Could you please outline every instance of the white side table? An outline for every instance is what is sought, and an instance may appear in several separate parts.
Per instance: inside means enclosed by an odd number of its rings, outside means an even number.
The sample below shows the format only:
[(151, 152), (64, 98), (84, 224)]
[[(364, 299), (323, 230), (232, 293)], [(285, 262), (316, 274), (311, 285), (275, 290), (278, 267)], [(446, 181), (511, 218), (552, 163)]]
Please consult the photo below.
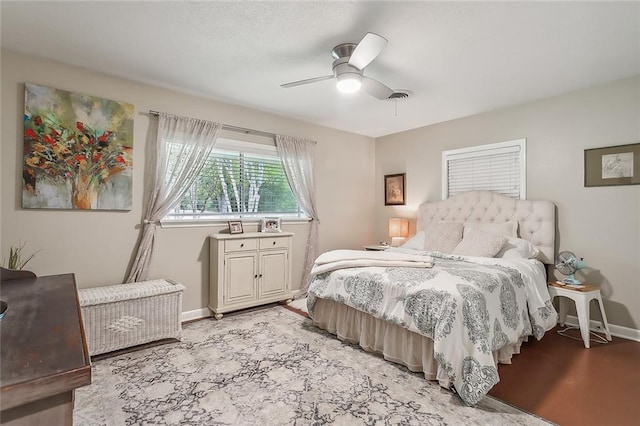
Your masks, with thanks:
[(599, 287), (588, 284), (584, 284), (580, 287), (565, 285), (553, 282), (548, 284), (548, 290), (552, 300), (558, 296), (562, 296), (560, 302), (559, 323), (564, 326), (567, 314), (567, 299), (573, 300), (575, 304), (582, 338), (586, 348), (590, 348), (589, 330), (590, 312), (590, 300), (597, 300), (602, 318), (604, 330), (607, 340), (612, 341), (611, 336), (606, 315), (603, 304)]

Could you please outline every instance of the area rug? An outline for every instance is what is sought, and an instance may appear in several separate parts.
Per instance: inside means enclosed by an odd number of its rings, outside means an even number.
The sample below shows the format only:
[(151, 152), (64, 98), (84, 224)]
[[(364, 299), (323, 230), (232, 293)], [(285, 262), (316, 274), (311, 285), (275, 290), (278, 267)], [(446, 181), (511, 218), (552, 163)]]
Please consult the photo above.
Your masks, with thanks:
[(279, 306), (224, 317), (221, 321), (207, 319), (185, 325), (183, 341), (144, 349), (96, 361), (92, 365), (93, 383), (76, 391), (74, 425), (108, 426), (133, 425), (374, 425), (378, 424), (439, 425), (548, 425), (545, 421), (487, 396), (475, 407), (466, 407), (457, 396), (419, 375), (347, 343), (313, 326), (310, 320)]

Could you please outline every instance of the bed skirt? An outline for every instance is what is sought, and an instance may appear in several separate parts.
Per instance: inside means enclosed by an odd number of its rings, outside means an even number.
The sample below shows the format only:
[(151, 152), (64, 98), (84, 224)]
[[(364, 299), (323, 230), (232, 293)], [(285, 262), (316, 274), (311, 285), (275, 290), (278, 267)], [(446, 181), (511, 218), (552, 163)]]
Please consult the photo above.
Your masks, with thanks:
[[(353, 308), (331, 300), (318, 298), (313, 309), (313, 324), (335, 335), (340, 339), (347, 342), (359, 344), (364, 350), (380, 354), (388, 361), (403, 365), (413, 372), (422, 372), (427, 380), (437, 380), (442, 387), (449, 389), (452, 385), (443, 369), (438, 372), (438, 364), (434, 357), (433, 340), (428, 337), (410, 331), (395, 324), (389, 323)], [(528, 339), (524, 336), (516, 344), (507, 346), (493, 353), (495, 363), (510, 364), (512, 356), (520, 352), (521, 344)]]

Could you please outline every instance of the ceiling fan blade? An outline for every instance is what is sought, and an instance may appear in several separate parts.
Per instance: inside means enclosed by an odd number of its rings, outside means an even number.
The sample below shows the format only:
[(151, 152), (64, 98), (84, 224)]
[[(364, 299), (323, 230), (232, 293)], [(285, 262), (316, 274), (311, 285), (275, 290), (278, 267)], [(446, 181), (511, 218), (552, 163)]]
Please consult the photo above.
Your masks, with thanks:
[(356, 47), (351, 56), (348, 62), (348, 64), (360, 70), (364, 69), (369, 63), (379, 55), (386, 45), (388, 41), (385, 38), (374, 33), (367, 33)]
[(376, 98), (381, 100), (385, 100), (389, 98), (394, 91), (390, 88), (384, 84), (376, 80), (369, 77), (363, 76), (362, 79), (362, 87), (367, 93)]
[(334, 75), (326, 75), (328, 76), (324, 76), (307, 79), (288, 83), (280, 85), (282, 86), (280, 87), (287, 88), (293, 87), (297, 86), (316, 82), (330, 79), (334, 78)]

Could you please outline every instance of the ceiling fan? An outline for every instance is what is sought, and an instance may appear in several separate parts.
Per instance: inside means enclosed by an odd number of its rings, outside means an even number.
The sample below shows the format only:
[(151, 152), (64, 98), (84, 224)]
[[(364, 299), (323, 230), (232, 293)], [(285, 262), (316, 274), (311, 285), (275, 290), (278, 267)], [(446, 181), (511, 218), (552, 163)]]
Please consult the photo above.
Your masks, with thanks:
[(364, 70), (381, 52), (387, 44), (387, 39), (374, 33), (367, 33), (359, 43), (343, 43), (333, 48), (331, 54), (334, 59), (332, 66), (333, 74), (282, 84), (281, 87), (286, 88), (337, 78), (337, 89), (344, 93), (354, 93), (362, 89), (375, 98), (382, 100), (388, 99), (395, 92), (381, 82), (364, 75)]

